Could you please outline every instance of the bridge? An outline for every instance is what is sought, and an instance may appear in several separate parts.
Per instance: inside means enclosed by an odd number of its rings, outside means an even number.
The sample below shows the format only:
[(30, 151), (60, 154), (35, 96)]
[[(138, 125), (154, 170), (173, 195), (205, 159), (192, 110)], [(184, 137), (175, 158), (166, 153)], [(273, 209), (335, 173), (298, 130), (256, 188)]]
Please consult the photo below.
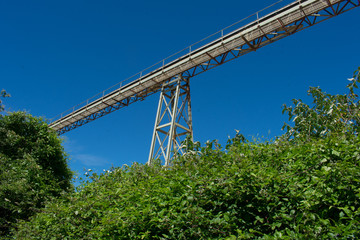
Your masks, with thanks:
[[(157, 158), (163, 159), (166, 166), (170, 164), (170, 160), (177, 152), (183, 153), (181, 143), (187, 135), (192, 136), (191, 100), (190, 95), (190, 78), (251, 52), (255, 51), (262, 47), (338, 15), (359, 6), (360, 0), (297, 0), (285, 6), (278, 7), (285, 1), (281, 0), (258, 12), (190, 46), (119, 83), (74, 107), (54, 118), (50, 125), (59, 134), (63, 134), (131, 104), (142, 100), (155, 93), (160, 92), (160, 96), (151, 145), (148, 163), (151, 163), (152, 159)], [(265, 12), (275, 7), (279, 8), (264, 16)]]

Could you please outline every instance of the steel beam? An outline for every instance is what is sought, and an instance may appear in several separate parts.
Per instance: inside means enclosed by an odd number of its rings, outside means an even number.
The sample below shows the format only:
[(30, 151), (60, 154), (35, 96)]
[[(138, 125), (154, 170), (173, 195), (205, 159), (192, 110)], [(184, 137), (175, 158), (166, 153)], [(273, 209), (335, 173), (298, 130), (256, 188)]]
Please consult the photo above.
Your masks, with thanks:
[(165, 60), (161, 61), (159, 66), (154, 69), (150, 67), (147, 74), (141, 72), (139, 76), (134, 75), (133, 81), (126, 84), (120, 83), (118, 88), (104, 95), (105, 91), (95, 97), (94, 101), (86, 101), (78, 106), (72, 108), (67, 112), (61, 115), (49, 125), (60, 134), (67, 132), (140, 100), (144, 100), (148, 96), (161, 90), (163, 84), (168, 82), (176, 76), (180, 75), (184, 78), (188, 79), (248, 53), (300, 31), (352, 9), (356, 7), (360, 6), (360, 0), (298, 0), (263, 17), (256, 19), (250, 23), (223, 36), (223, 29), (219, 38), (196, 49), (189, 47), (189, 52), (170, 62), (165, 64)]
[(150, 165), (154, 159), (159, 159), (163, 162), (165, 166), (169, 166), (173, 157), (178, 153), (184, 153), (181, 145), (187, 135), (193, 137), (192, 123), (191, 106), (190, 91), (189, 78), (185, 78), (181, 75), (177, 75), (173, 80), (163, 84), (159, 100), (157, 112), (153, 134), (148, 161)]

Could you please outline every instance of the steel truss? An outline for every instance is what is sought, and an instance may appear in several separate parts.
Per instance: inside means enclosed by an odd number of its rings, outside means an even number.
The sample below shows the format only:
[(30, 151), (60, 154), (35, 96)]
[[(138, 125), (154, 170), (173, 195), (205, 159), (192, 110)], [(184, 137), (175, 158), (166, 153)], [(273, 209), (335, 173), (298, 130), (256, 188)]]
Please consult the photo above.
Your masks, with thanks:
[[(268, 24), (262, 24), (268, 18), (261, 18), (242, 28), (239, 31), (245, 31), (252, 28), (251, 33), (244, 34), (230, 42), (226, 42), (227, 38), (230, 38), (238, 33), (238, 30), (214, 41), (212, 44), (221, 43), (220, 47), (215, 50), (209, 50), (200, 57), (193, 57), (197, 51), (191, 52), (179, 60), (186, 58), (193, 64), (184, 63), (184, 65), (173, 69), (177, 71), (173, 76), (171, 71), (166, 71), (166, 65), (148, 75), (162, 73), (161, 77), (149, 78), (148, 82), (144, 82), (142, 76), (137, 80), (92, 102), (79, 109), (74, 108), (72, 112), (51, 123), (50, 126), (60, 134), (67, 132), (97, 119), (132, 103), (143, 100), (148, 96), (161, 90), (163, 82), (168, 82), (180, 74), (183, 78), (188, 79), (222, 64), (254, 51), (264, 46), (312, 26), (323, 21), (338, 15), (356, 7), (360, 6), (360, 0), (328, 0), (316, 1), (316, 4), (324, 5), (321, 10), (311, 12), (311, 6), (302, 7), (302, 4), (307, 2), (307, 0), (298, 0), (289, 5), (289, 8), (297, 5), (298, 9), (295, 12), (288, 15), (278, 15), (276, 12), (268, 17), (275, 20)], [(282, 11), (287, 11), (285, 7)], [(293, 18), (297, 20), (288, 20)], [(177, 64), (175, 60), (174, 64)]]
[(207, 53), (210, 58), (211, 59), (183, 72), (184, 77), (192, 77), (237, 58), (250, 52), (256, 51), (258, 49), (269, 44), (293, 34), (300, 31), (350, 10), (356, 7), (360, 6), (360, 0), (346, 0), (333, 4), (328, 0), (324, 0), (328, 5), (328, 7), (314, 14), (310, 15), (307, 14), (301, 9), (303, 17), (299, 20), (293, 22), (289, 24), (284, 24), (283, 20), (279, 17), (277, 20), (281, 27), (270, 33), (266, 33), (259, 24), (258, 29), (263, 35), (250, 41), (244, 36), (241, 37), (246, 43), (237, 48), (231, 49), (217, 56), (213, 56)]
[[(114, 103), (110, 105), (111, 104), (107, 104), (107, 107), (101, 109), (76, 121), (73, 123), (65, 126), (56, 131), (60, 135), (79, 127), (97, 119), (106, 115), (129, 105), (138, 101), (143, 101), (146, 97), (158, 92), (160, 89), (161, 84), (159, 84), (149, 88), (147, 88), (139, 93), (134, 94), (118, 101), (114, 101)], [(103, 105), (107, 103), (103, 101)]]
[(164, 159), (164, 166), (169, 166), (173, 157), (178, 153), (184, 153), (181, 145), (187, 136), (193, 137), (191, 108), (190, 89), (189, 78), (179, 75), (163, 85), (161, 91), (152, 139), (148, 163), (149, 165), (155, 159)]

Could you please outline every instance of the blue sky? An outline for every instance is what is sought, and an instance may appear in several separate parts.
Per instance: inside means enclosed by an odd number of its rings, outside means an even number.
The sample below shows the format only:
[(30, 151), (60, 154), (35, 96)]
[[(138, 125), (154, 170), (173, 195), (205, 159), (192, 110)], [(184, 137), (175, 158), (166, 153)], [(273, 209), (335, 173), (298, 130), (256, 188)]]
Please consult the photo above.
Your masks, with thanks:
[[(262, 0), (244, 1), (224, 0), (220, 2), (211, 0), (155, 1), (14, 1), (0, 1), (0, 88), (7, 90), (13, 96), (5, 101), (7, 109), (13, 111), (24, 110), (36, 116), (51, 118), (103, 90), (117, 83), (177, 51), (275, 2)], [(224, 145), (229, 136), (234, 136), (236, 128), (248, 137), (255, 136), (269, 138), (279, 135), (286, 116), (281, 114), (283, 103), (290, 104), (293, 98), (308, 100), (306, 92), (310, 86), (318, 86), (330, 93), (344, 93), (347, 80), (360, 64), (359, 26), (360, 7), (288, 37), (191, 79), (194, 138), (202, 143), (216, 138)], [(71, 169), (82, 173), (84, 169), (94, 169), (99, 172), (110, 167), (135, 162), (146, 163), (148, 156), (159, 94), (155, 94), (141, 102), (136, 103), (63, 135), (65, 149), (69, 153)]]

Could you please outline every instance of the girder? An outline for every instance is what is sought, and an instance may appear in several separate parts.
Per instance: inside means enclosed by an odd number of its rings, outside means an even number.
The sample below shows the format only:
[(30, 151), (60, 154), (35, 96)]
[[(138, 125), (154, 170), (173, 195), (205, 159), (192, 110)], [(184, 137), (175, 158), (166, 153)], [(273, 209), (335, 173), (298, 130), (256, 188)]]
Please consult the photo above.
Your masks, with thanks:
[(181, 75), (178, 75), (172, 80), (162, 85), (162, 87), (158, 107), (153, 134), (148, 162), (148, 164), (151, 164), (152, 160), (157, 159), (164, 160), (164, 166), (170, 166), (170, 160), (178, 153), (184, 153), (181, 145), (188, 134), (191, 138), (193, 134), (192, 125), (191, 104), (189, 78), (185, 78)]
[(298, 0), (265, 16), (260, 18), (258, 17), (253, 21), (225, 35), (223, 30), (219, 31), (219, 38), (196, 49), (192, 46), (186, 49), (186, 53), (180, 51), (181, 56), (170, 62), (171, 58), (165, 59), (158, 63), (123, 82), (99, 94), (92, 99), (72, 108), (67, 112), (60, 115), (55, 121), (51, 122), (50, 126), (60, 134), (67, 132), (140, 100), (144, 100), (148, 96), (161, 90), (164, 83), (169, 82), (178, 76), (188, 79), (213, 68), (274, 42), (345, 12), (360, 5), (360, 0)]

